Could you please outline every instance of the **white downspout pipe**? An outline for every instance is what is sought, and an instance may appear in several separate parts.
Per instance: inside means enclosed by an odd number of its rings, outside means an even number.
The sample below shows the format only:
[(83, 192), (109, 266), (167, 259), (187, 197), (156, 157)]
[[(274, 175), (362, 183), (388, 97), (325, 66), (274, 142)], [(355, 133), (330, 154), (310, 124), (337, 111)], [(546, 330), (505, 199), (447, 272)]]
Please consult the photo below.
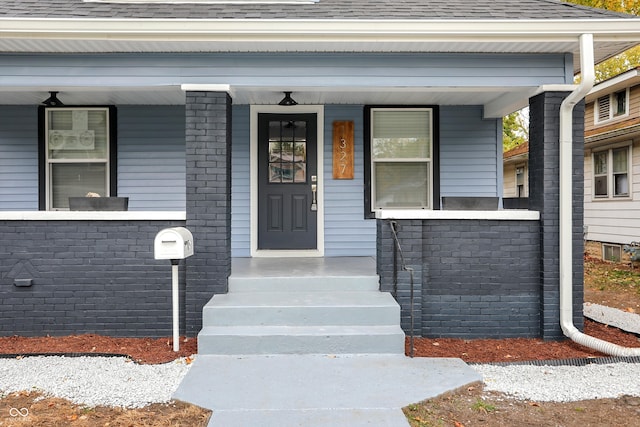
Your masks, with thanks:
[(581, 81), (577, 88), (565, 98), (560, 107), (560, 136), (559, 159), (560, 163), (559, 214), (560, 286), (560, 323), (563, 333), (574, 342), (606, 354), (619, 357), (640, 356), (640, 348), (633, 348), (623, 347), (585, 334), (579, 331), (573, 323), (573, 298), (572, 237), (573, 215), (572, 209), (573, 193), (572, 189), (573, 167), (572, 159), (573, 133), (572, 123), (574, 106), (583, 99), (592, 88), (595, 80), (593, 40), (593, 34), (582, 34), (580, 38)]

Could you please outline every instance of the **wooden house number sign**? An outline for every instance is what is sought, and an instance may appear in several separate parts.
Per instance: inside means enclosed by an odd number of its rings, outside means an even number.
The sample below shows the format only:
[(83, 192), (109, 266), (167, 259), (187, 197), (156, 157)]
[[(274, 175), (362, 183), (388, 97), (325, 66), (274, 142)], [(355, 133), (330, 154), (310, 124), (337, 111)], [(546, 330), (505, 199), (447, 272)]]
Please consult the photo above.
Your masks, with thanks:
[(333, 179), (354, 179), (354, 121), (335, 121), (333, 124)]

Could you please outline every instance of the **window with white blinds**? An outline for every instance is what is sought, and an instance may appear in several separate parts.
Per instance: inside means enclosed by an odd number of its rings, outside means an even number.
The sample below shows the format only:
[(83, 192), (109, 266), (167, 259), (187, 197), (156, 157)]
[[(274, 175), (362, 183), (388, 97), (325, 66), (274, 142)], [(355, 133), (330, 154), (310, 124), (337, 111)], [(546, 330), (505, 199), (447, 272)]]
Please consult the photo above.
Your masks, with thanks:
[(372, 210), (389, 209), (431, 209), (433, 178), (433, 110), (429, 108), (374, 108), (370, 110), (371, 136), (371, 193)]
[(45, 210), (65, 210), (69, 208), (69, 197), (85, 197), (89, 192), (101, 196), (110, 196), (110, 172), (112, 136), (110, 126), (110, 107), (57, 107), (44, 109), (44, 178)]

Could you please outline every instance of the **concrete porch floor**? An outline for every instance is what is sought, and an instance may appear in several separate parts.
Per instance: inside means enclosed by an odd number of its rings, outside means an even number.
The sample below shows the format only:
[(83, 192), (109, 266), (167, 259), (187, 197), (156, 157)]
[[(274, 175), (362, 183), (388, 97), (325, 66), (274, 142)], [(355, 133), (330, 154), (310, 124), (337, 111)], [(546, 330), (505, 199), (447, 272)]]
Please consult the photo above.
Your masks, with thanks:
[(374, 257), (325, 257), (285, 258), (281, 257), (271, 258), (233, 258), (231, 278), (281, 277), (324, 277), (347, 276), (369, 276), (376, 275), (376, 262)]
[(233, 427), (237, 426), (286, 427), (294, 426), (317, 427), (349, 427), (372, 426), (405, 427), (409, 425), (400, 408), (482, 380), (481, 375), (459, 359), (429, 358), (410, 358), (400, 355), (255, 355), (215, 356), (198, 356), (189, 372), (172, 397), (213, 410), (209, 426)]

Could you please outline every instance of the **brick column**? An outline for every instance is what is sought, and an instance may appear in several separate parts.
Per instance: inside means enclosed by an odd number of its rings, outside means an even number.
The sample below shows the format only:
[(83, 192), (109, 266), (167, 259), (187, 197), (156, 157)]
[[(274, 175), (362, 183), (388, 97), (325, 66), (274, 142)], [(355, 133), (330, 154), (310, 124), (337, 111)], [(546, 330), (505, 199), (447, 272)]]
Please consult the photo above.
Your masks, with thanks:
[(186, 227), (192, 232), (194, 239), (194, 255), (186, 260), (185, 333), (190, 336), (196, 335), (202, 327), (202, 308), (214, 294), (228, 292), (228, 278), (231, 271), (231, 99), (226, 92), (187, 91), (185, 111), (186, 118)]
[[(559, 323), (559, 264), (560, 260), (559, 247), (559, 136), (560, 106), (568, 92), (547, 92), (530, 99), (529, 188), (529, 209), (540, 211), (541, 278), (541, 337), (545, 339), (562, 339), (563, 335)], [(582, 305), (583, 297), (583, 233), (584, 143), (584, 103), (580, 103), (574, 108), (573, 123), (573, 267), (573, 297), (574, 322), (580, 329), (583, 325)]]

